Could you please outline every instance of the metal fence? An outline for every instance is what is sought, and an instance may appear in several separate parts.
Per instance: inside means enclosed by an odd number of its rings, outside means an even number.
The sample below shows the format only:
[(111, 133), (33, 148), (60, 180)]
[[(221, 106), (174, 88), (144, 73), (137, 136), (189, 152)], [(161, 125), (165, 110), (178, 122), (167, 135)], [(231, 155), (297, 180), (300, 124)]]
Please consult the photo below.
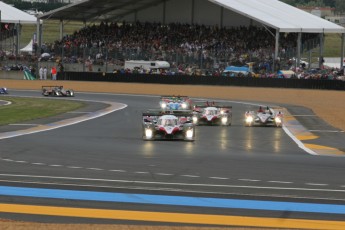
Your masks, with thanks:
[[(220, 69), (230, 65), (242, 66), (249, 62), (263, 63), (268, 62), (272, 67), (272, 53), (269, 51), (264, 52), (259, 55), (253, 52), (252, 53), (240, 54), (234, 51), (228, 50), (221, 51), (211, 50), (199, 50), (187, 53), (176, 51), (157, 51), (133, 49), (129, 48), (117, 49), (109, 49), (105, 47), (97, 48), (75, 48), (55, 47), (53, 51), (47, 53), (40, 57), (33, 55), (22, 55), (18, 56), (12, 55), (0, 55), (0, 65), (10, 67), (14, 65), (36, 66), (40, 65), (51, 66), (61, 61), (67, 71), (86, 72), (95, 72), (99, 71), (106, 72), (111, 72), (115, 69), (123, 67), (125, 60), (164, 60), (170, 63), (172, 68), (183, 67), (196, 67), (200, 69)], [(286, 52), (282, 55), (283, 57), (292, 56)]]

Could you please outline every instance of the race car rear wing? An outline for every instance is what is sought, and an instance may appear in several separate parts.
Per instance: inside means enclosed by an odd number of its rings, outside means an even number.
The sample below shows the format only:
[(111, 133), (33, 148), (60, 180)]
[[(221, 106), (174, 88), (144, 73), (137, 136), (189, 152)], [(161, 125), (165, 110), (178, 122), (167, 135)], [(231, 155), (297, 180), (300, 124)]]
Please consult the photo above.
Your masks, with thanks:
[(189, 96), (179, 95), (163, 95), (160, 97), (180, 97), (189, 98)]
[(204, 105), (206, 104), (200, 105), (196, 104), (198, 105), (194, 105), (194, 108), (204, 108), (213, 107), (223, 109), (232, 109), (232, 106), (222, 105), (214, 104)]
[(64, 86), (50, 85), (48, 86), (42, 86), (42, 90), (44, 88), (59, 88)]
[(222, 108), (226, 109), (226, 108), (230, 109), (233, 107), (228, 105), (223, 105), (218, 102), (214, 101), (196, 101), (194, 104), (194, 108), (204, 108), (211, 107)]
[(152, 109), (145, 112), (143, 112), (142, 116), (157, 116), (170, 115), (184, 117), (191, 117), (193, 114), (191, 110), (162, 110), (156, 110)]
[(163, 96), (159, 97), (162, 99), (160, 100), (167, 99), (178, 99), (176, 98), (183, 99), (189, 99), (189, 97), (188, 96), (174, 95), (165, 95), (167, 96)]
[(179, 118), (183, 119), (183, 121), (181, 120), (179, 121), (185, 124), (190, 123), (192, 123), (193, 112), (191, 110), (173, 111), (157, 111), (153, 110), (151, 111), (147, 111), (142, 113), (143, 122), (146, 124), (148, 123), (151, 124), (155, 124), (159, 118), (160, 117), (166, 115), (172, 115)]

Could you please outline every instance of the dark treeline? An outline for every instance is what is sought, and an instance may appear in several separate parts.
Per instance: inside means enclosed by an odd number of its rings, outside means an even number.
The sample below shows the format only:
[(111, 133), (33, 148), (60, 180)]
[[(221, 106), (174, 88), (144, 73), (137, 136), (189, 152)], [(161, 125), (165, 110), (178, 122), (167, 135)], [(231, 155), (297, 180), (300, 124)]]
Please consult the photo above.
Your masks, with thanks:
[(308, 6), (311, 7), (328, 7), (335, 8), (335, 12), (338, 14), (344, 14), (345, 12), (345, 1), (343, 0), (279, 0), (281, 1), (296, 7)]
[(298, 6), (311, 6), (328, 7), (336, 7), (336, 0), (280, 0), (286, 3), (297, 7)]

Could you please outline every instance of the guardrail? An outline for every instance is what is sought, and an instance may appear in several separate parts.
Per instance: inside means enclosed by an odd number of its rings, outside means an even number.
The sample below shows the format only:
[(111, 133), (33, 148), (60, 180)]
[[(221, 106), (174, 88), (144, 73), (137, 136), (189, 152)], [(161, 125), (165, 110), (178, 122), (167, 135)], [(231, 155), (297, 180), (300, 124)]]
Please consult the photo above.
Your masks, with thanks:
[(57, 80), (89, 81), (108, 82), (140, 83), (167, 84), (208, 85), (234, 86), (255, 87), (289, 88), (317, 89), (338, 90), (345, 90), (345, 81), (337, 80), (328, 80), (306, 79), (293, 79), (271, 78), (260, 78), (238, 77), (229, 77), (221, 76), (217, 77), (213, 76), (200, 76), (178, 75), (161, 75), (139, 74), (122, 74), (83, 72), (66, 72), (62, 73), (58, 73)]

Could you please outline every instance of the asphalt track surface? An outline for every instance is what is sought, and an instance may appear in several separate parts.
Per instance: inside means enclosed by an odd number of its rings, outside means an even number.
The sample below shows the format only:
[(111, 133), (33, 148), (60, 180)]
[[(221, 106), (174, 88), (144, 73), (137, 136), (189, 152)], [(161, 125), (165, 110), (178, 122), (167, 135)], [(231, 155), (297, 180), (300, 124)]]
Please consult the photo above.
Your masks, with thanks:
[[(0, 139), (0, 218), (51, 223), (151, 224), (186, 225), (272, 227), (344, 229), (345, 211), (345, 180), (344, 133), (328, 126), (308, 110), (302, 107), (288, 107), (289, 112), (296, 115), (292, 123), (298, 122), (302, 128), (313, 132), (330, 131), (322, 133), (321, 138), (298, 138), (293, 129), (269, 127), (244, 127), (243, 122), (244, 111), (257, 109), (258, 103), (223, 102), (233, 106), (233, 123), (231, 127), (197, 126), (196, 142), (166, 141), (142, 141), (141, 136), (141, 113), (149, 108), (157, 108), (159, 97), (150, 96), (79, 93), (74, 99), (88, 101), (88, 106), (80, 110), (55, 117), (0, 127), (0, 133), (14, 133), (19, 136)], [(106, 111), (106, 115), (69, 125), (59, 123), (62, 127), (40, 132), (35, 129), (41, 126), (48, 127), (53, 126), (59, 121), (67, 119), (75, 119), (107, 109), (109, 105), (101, 101), (116, 103), (114, 111)], [(41, 96), (35, 91), (14, 91), (11, 96)], [(32, 134), (20, 135), (23, 128), (36, 130)], [(315, 123), (320, 124), (318, 130), (311, 128)], [(314, 145), (314, 149), (307, 148)]]

